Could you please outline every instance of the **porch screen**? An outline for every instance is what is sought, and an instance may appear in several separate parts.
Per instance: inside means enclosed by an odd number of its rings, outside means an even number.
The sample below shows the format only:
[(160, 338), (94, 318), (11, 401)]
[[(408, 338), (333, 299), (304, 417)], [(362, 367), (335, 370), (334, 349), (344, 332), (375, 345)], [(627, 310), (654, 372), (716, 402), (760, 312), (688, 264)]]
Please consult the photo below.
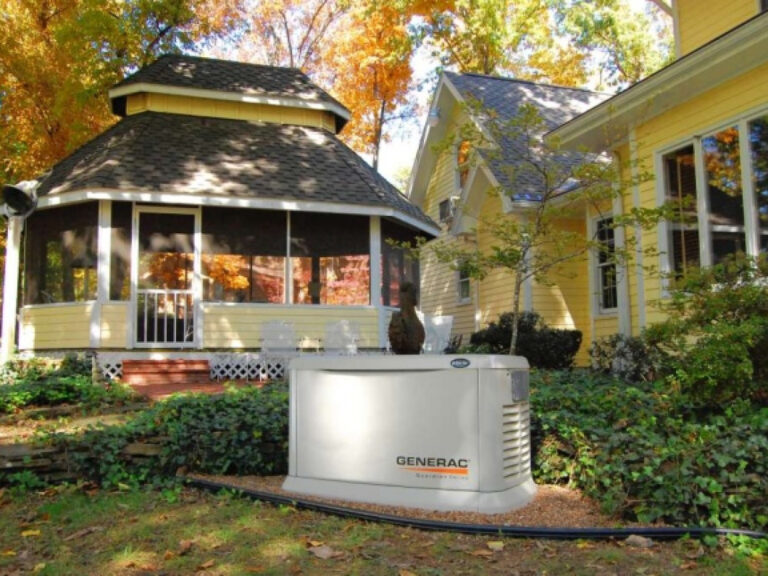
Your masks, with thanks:
[(131, 250), (132, 208), (132, 204), (124, 202), (112, 202), (111, 231), (110, 285), (110, 300), (130, 300), (130, 272)]
[(26, 223), (25, 258), (25, 281), (24, 304), (38, 304), (95, 300), (97, 288), (97, 242), (98, 202), (80, 204), (37, 211), (30, 216)]
[(387, 220), (382, 220), (381, 229), (382, 239), (381, 243), (382, 259), (382, 305), (399, 307), (399, 287), (402, 282), (411, 282), (419, 286), (419, 266), (417, 260), (410, 259), (402, 248), (394, 247), (386, 240), (414, 243), (418, 233), (412, 230), (405, 228)]
[(294, 303), (338, 305), (368, 305), (370, 301), (370, 263), (369, 218), (365, 216), (354, 216), (338, 214), (308, 213), (292, 212), (291, 217), (291, 259)]
[(203, 293), (206, 301), (283, 303), (285, 299), (285, 264), (287, 249), (286, 212), (260, 210), (216, 208), (205, 207), (203, 211), (202, 229)]

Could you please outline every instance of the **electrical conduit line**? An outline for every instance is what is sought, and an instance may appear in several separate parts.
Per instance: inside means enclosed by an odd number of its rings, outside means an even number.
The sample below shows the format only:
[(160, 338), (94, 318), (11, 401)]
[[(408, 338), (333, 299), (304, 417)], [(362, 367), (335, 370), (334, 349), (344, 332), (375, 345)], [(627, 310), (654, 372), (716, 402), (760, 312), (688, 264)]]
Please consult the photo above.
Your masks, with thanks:
[(701, 527), (647, 527), (625, 528), (582, 528), (536, 527), (505, 525), (488, 525), (447, 522), (376, 513), (294, 497), (290, 497), (192, 477), (177, 476), (189, 485), (215, 492), (228, 489), (236, 491), (253, 499), (279, 505), (288, 505), (301, 509), (335, 515), (341, 517), (376, 522), (384, 522), (395, 525), (420, 529), (481, 535), (485, 534), (518, 538), (537, 538), (557, 540), (610, 540), (626, 538), (632, 535), (637, 535), (656, 540), (674, 540), (686, 537), (702, 538), (708, 536), (736, 535), (757, 539), (768, 539), (768, 533), (750, 530), (725, 528)]

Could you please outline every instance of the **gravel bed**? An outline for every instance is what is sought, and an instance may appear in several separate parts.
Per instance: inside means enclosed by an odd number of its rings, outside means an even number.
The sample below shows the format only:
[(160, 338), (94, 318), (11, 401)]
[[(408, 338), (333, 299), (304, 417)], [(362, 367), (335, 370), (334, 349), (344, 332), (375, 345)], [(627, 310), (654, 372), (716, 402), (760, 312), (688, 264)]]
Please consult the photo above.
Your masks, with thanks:
[(442, 512), (420, 509), (378, 505), (321, 498), (288, 492), (281, 488), (285, 476), (220, 476), (197, 474), (187, 474), (187, 478), (204, 480), (221, 484), (231, 488), (247, 489), (341, 506), (352, 509), (357, 509), (410, 518), (416, 518), (458, 523), (494, 525), (577, 528), (607, 528), (640, 526), (640, 524), (631, 524), (601, 513), (597, 504), (583, 496), (580, 492), (566, 487), (553, 485), (538, 485), (536, 494), (533, 501), (525, 507), (502, 514), (484, 514), (472, 512)]

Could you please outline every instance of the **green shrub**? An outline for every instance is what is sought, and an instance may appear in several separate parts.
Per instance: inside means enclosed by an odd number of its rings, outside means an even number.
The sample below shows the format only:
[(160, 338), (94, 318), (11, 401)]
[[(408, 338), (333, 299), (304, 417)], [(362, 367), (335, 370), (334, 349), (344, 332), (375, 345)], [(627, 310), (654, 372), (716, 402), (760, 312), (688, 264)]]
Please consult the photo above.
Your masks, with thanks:
[(654, 380), (661, 373), (664, 361), (664, 355), (659, 349), (649, 344), (644, 336), (627, 336), (620, 334), (615, 334), (610, 336), (596, 340), (589, 349), (592, 368), (599, 372), (612, 375), (621, 380), (634, 383)]
[(48, 362), (37, 359), (10, 362), (3, 367), (2, 380), (7, 383), (0, 386), (0, 413), (12, 413), (27, 406), (53, 406), (63, 404), (80, 404), (87, 407), (105, 403), (119, 402), (130, 398), (135, 395), (128, 387), (117, 384), (94, 384), (92, 380), (90, 358), (68, 355), (60, 363)]
[[(106, 486), (121, 484), (135, 485), (147, 482), (159, 482), (173, 477), (179, 468), (192, 472), (216, 474), (284, 474), (287, 470), (288, 423), (288, 392), (285, 383), (274, 383), (261, 388), (251, 387), (233, 388), (220, 395), (188, 394), (175, 396), (154, 405), (129, 423), (90, 431), (79, 437), (58, 436), (53, 440), (64, 444), (71, 456), (75, 471), (83, 476)], [(131, 457), (123, 452), (128, 444), (148, 440), (160, 447), (159, 454), (138, 458)]]
[(538, 481), (550, 483), (569, 483), (599, 501), (607, 512), (620, 514), (628, 519), (646, 522), (662, 521), (677, 525), (725, 526), (763, 530), (768, 522), (768, 445), (768, 411), (741, 401), (719, 415), (692, 412), (664, 387), (646, 383), (631, 385), (584, 371), (565, 373), (532, 373), (532, 439), (534, 446), (534, 474)]
[[(544, 369), (562, 369), (571, 367), (582, 340), (582, 332), (575, 330), (552, 329), (546, 326), (537, 312), (522, 312), (518, 319), (518, 335), (517, 354), (526, 357), (532, 367)], [(471, 335), (470, 341), (473, 351), (500, 354), (508, 354), (512, 331), (512, 313), (502, 313), (497, 322), (491, 322), (488, 327)]]
[(764, 256), (758, 259), (736, 255), (713, 267), (692, 271), (673, 285), (669, 299), (663, 307), (668, 315), (667, 321), (651, 326), (647, 331), (648, 342), (667, 353), (666, 375), (670, 383), (681, 390), (695, 404), (706, 407), (721, 406), (739, 398), (761, 399), (765, 403), (768, 398), (768, 261)]

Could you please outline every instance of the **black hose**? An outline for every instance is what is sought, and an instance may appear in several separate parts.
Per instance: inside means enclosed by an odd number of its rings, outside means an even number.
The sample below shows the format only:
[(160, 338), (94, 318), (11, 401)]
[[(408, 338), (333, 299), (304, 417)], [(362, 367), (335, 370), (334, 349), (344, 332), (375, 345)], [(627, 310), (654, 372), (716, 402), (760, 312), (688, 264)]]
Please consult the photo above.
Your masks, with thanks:
[(256, 500), (329, 514), (341, 517), (374, 522), (384, 522), (395, 525), (427, 530), (474, 534), (483, 534), (522, 538), (534, 538), (560, 540), (605, 540), (624, 539), (633, 534), (657, 540), (673, 540), (685, 537), (701, 538), (707, 536), (736, 535), (759, 539), (768, 538), (767, 533), (757, 531), (725, 528), (695, 527), (644, 527), (622, 528), (585, 528), (537, 527), (457, 523), (405, 517), (387, 514), (383, 514), (270, 493), (203, 479), (183, 476), (180, 478), (190, 485), (212, 491), (231, 489)]

